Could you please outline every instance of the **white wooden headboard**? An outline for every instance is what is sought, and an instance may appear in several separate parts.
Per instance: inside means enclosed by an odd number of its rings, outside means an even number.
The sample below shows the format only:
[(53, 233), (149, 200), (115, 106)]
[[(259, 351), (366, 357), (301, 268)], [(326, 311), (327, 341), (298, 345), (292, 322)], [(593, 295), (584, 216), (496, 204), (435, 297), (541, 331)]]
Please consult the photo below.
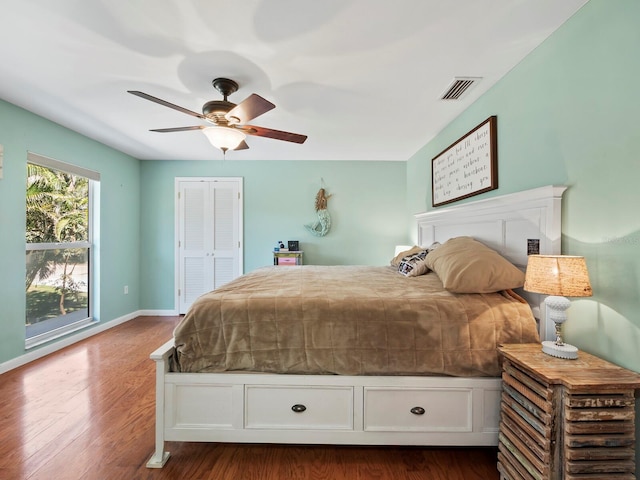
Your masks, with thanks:
[[(418, 231), (418, 244), (426, 247), (437, 241), (442, 243), (450, 238), (461, 236), (471, 236), (497, 251), (510, 261), (524, 270), (526, 266), (528, 253), (553, 254), (561, 254), (561, 202), (566, 186), (547, 186), (449, 207), (415, 215)], [(518, 291), (529, 302), (539, 323), (540, 334), (543, 339), (554, 338), (553, 322), (546, 322), (541, 295)], [(539, 251), (528, 251), (539, 244)]]

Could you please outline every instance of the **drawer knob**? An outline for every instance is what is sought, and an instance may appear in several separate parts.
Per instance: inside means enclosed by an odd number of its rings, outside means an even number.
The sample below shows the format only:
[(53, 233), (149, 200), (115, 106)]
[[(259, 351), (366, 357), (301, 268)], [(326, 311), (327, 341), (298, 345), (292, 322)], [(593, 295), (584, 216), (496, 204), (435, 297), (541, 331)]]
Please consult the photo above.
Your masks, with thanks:
[(412, 408), (411, 408), (410, 412), (413, 414), (417, 415), (421, 415), (425, 414), (425, 409), (422, 407), (417, 406)]
[(299, 413), (303, 412), (306, 410), (306, 406), (301, 404), (296, 404), (291, 407), (291, 408), (293, 412)]

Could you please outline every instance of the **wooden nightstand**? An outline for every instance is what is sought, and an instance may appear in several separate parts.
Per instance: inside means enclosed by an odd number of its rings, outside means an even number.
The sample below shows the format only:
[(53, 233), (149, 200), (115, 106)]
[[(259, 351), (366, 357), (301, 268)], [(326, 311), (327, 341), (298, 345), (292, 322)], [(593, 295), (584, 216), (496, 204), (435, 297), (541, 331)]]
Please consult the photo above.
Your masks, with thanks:
[(499, 439), (498, 468), (501, 480), (511, 479), (542, 480), (635, 480), (635, 406), (634, 391), (640, 388), (640, 375), (581, 351), (577, 360), (560, 359), (542, 353), (540, 344), (510, 345), (498, 347), (503, 357), (503, 388)]

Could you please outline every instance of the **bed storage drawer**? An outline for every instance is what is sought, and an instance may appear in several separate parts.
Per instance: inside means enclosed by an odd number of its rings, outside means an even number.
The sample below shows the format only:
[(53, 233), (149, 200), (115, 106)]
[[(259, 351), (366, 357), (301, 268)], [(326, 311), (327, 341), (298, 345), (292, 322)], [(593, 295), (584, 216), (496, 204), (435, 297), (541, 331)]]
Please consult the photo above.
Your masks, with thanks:
[(247, 385), (245, 393), (246, 402), (245, 407), (245, 429), (312, 429), (353, 430), (353, 386), (329, 386), (307, 387)]
[(368, 431), (405, 431), (428, 432), (472, 432), (472, 389), (462, 388), (408, 388), (364, 387), (364, 429)]

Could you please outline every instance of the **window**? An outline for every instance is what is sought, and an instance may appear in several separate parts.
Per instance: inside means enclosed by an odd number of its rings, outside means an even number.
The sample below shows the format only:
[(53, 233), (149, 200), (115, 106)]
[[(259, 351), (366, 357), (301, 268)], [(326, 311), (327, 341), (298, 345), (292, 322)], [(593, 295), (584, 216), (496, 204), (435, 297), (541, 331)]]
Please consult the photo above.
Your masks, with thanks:
[(94, 264), (92, 242), (96, 220), (93, 214), (93, 199), (99, 184), (99, 174), (85, 169), (34, 154), (29, 152), (27, 168), (26, 203), (26, 348), (32, 347), (82, 328), (93, 323), (92, 301)]

